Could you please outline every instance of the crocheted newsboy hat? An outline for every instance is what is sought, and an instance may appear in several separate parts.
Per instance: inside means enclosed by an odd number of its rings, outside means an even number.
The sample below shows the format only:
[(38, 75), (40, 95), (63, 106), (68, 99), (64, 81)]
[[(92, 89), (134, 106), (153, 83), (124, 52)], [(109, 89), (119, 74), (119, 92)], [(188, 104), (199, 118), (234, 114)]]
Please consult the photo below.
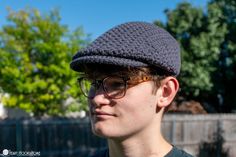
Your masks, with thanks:
[(83, 71), (83, 65), (93, 64), (97, 65), (98, 64), (113, 65), (125, 67), (143, 67), (150, 66), (156, 68), (156, 70), (164, 71), (164, 74), (173, 75), (178, 75), (180, 71), (180, 50), (179, 45), (175, 39), (165, 30), (153, 24), (144, 22), (129, 22), (117, 26), (109, 30), (99, 37), (89, 45), (85, 48), (81, 50), (74, 56), (70, 66), (73, 70), (78, 71)]

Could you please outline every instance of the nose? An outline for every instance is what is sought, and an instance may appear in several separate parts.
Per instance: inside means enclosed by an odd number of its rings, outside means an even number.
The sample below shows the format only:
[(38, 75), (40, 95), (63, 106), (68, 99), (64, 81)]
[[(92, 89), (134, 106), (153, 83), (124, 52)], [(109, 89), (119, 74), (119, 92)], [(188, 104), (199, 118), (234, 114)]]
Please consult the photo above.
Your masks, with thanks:
[(110, 99), (108, 98), (107, 97), (104, 91), (101, 86), (95, 91), (94, 96), (90, 101), (91, 101), (91, 105), (95, 105), (96, 107), (100, 106), (109, 105), (110, 103)]

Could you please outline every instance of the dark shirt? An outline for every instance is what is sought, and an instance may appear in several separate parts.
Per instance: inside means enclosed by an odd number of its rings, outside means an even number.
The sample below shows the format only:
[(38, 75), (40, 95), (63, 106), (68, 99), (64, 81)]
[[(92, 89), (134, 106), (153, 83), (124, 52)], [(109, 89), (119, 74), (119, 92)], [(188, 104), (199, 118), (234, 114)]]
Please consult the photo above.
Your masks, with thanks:
[(171, 151), (166, 155), (164, 156), (167, 157), (193, 157), (193, 156), (180, 149), (176, 148), (178, 147), (173, 147)]
[[(171, 150), (165, 157), (193, 157), (193, 156), (180, 149), (176, 148), (178, 147), (173, 147)], [(95, 154), (92, 156), (90, 157), (109, 157), (109, 153), (107, 148), (106, 150), (100, 151)]]

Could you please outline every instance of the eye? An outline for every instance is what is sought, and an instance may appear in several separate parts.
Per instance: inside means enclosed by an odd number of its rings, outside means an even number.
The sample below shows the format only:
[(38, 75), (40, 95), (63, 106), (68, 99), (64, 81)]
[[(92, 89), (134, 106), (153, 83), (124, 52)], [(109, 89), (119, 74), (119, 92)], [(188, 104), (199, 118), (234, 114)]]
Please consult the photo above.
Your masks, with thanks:
[(123, 82), (117, 82), (119, 81), (110, 83), (110, 85), (111, 87), (117, 89), (115, 88), (120, 88), (124, 86)]
[(108, 77), (105, 81), (104, 79), (104, 87), (108, 90), (114, 90), (123, 89), (125, 85), (124, 80), (122, 78), (118, 78), (113, 77), (109, 78)]

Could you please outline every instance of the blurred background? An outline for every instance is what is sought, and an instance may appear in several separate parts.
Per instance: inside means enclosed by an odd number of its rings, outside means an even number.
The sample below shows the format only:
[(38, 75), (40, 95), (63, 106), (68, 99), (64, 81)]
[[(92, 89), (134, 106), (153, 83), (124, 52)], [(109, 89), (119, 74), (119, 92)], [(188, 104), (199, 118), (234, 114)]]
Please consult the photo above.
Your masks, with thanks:
[(84, 157), (96, 150), (106, 148), (106, 140), (95, 137), (91, 132), (88, 117), (88, 109), (85, 98), (80, 91), (77, 82), (78, 73), (70, 70), (69, 64), (73, 55), (80, 49), (84, 47), (113, 26), (130, 21), (144, 21), (153, 23), (167, 30), (177, 39), (181, 46), (182, 67), (179, 78), (180, 84), (180, 90), (164, 118), (163, 129), (165, 136), (170, 142), (199, 157), (213, 156), (218, 157), (236, 157), (236, 65), (236, 1), (232, 0), (168, 0), (162, 1), (154, 0), (144, 1), (140, 0), (116, 1), (102, 0), (98, 2), (94, 0), (80, 1), (52, 0), (48, 1), (44, 0), (0, 0), (0, 155), (4, 149), (15, 151), (33, 151), (40, 152), (40, 156), (51, 157)]

